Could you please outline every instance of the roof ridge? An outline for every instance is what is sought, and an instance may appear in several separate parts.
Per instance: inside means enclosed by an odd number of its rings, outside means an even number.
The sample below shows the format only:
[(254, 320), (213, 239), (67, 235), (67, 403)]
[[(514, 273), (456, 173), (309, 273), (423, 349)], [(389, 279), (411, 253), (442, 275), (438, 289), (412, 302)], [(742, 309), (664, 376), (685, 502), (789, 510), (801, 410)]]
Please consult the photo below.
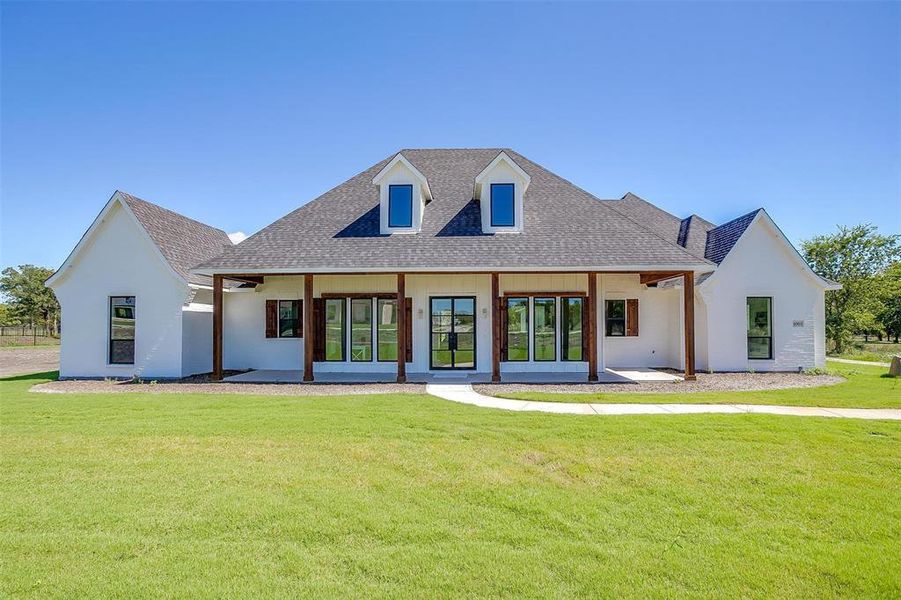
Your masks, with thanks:
[[(570, 185), (594, 199), (601, 206), (616, 213), (632, 222), (651, 234), (678, 249), (694, 259), (709, 260), (704, 257), (699, 257), (678, 244), (669, 240), (657, 232), (618, 210), (614, 209), (612, 205), (606, 203), (590, 192), (566, 179), (536, 162), (532, 161), (516, 152), (511, 150), (512, 153), (537, 166), (553, 177), (562, 181)], [(659, 210), (663, 210), (652, 204), (627, 191), (627, 195), (631, 195)]]
[(756, 214), (764, 209), (761, 207), (732, 219), (720, 225), (715, 226), (714, 229), (719, 229), (735, 223), (736, 222)]
[(228, 235), (225, 230), (203, 222), (185, 215), (176, 211), (138, 197), (122, 190), (117, 189), (116, 192), (126, 197), (126, 200), (130, 199), (136, 201), (149, 205), (177, 216), (188, 221), (190, 221), (204, 227), (224, 233)]

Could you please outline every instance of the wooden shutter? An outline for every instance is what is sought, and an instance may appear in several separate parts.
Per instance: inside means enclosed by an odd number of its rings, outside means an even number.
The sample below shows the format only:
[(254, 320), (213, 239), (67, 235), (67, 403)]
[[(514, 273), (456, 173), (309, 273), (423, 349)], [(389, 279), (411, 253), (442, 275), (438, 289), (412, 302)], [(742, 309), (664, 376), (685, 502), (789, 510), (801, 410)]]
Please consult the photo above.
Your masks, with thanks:
[(299, 338), (303, 337), (303, 300), (293, 300), (293, 310), (296, 317), (293, 332), (294, 337)]
[(278, 336), (279, 313), (278, 306), (278, 300), (273, 300), (267, 299), (265, 305), (265, 338), (277, 338)]
[(321, 362), (325, 360), (325, 333), (326, 329), (325, 324), (325, 300), (322, 298), (313, 298), (313, 329), (314, 339), (313, 362)]
[(589, 361), (590, 349), (591, 347), (589, 341), (592, 335), (592, 331), (590, 319), (590, 312), (588, 304), (588, 298), (583, 298), (582, 303), (582, 321), (581, 325), (582, 337), (582, 361)]
[(495, 300), (499, 304), (499, 308), (497, 312), (500, 315), (499, 320), (499, 326), (497, 332), (500, 348), (500, 360), (504, 362), (508, 361), (508, 337), (507, 333), (508, 327), (508, 306), (505, 298), (500, 297)]
[(412, 308), (413, 302), (412, 298), (407, 297), (405, 300), (405, 322), (406, 330), (404, 333), (406, 341), (406, 353), (405, 360), (408, 364), (413, 362), (413, 312)]
[(639, 308), (638, 299), (626, 299), (626, 336), (639, 336)]

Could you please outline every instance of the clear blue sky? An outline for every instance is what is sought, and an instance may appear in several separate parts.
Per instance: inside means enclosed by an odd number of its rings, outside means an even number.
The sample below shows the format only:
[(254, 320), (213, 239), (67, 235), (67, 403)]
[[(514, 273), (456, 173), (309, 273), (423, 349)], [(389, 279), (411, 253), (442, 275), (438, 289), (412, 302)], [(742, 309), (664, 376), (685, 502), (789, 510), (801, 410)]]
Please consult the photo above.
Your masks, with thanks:
[(876, 223), (884, 233), (901, 231), (901, 3), (494, 4), (2, 3), (2, 109), (1, 120), (2, 266), (30, 263), (58, 267), (114, 190), (118, 188), (227, 230), (251, 233), (402, 147), (511, 147), (601, 197), (616, 198), (629, 190), (682, 217), (693, 212), (718, 223), (764, 205), (793, 241), (833, 230), (836, 224)]

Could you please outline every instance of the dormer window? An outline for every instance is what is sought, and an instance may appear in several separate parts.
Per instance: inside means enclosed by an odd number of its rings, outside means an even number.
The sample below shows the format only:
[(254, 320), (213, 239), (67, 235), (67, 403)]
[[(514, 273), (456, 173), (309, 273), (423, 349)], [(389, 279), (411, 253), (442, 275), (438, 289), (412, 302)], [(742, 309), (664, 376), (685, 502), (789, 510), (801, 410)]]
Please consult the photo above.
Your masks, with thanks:
[(388, 227), (408, 228), (412, 227), (413, 211), (413, 184), (389, 185), (388, 212)]
[(397, 154), (393, 159), (389, 161), (373, 179), (372, 183), (379, 187), (379, 221), (381, 235), (406, 234), (415, 234), (421, 230), (425, 206), (433, 199), (427, 179), (414, 165), (401, 154)]
[(490, 221), (492, 227), (514, 227), (516, 223), (515, 214), (515, 185), (512, 183), (492, 183), (490, 187)]
[(480, 215), (483, 232), (489, 234), (514, 234), (523, 232), (524, 222), (524, 197), (531, 181), (530, 177), (505, 151), (501, 151), (476, 177), (474, 183), (473, 196), (480, 204)]

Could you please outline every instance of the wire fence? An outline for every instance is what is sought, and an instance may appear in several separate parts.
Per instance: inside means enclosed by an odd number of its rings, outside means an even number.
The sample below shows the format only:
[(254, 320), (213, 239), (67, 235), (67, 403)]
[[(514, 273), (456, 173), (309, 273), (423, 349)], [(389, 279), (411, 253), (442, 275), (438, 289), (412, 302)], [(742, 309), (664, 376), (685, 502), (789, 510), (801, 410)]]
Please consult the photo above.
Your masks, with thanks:
[(59, 336), (50, 328), (45, 325), (15, 325), (13, 326), (0, 326), (0, 346), (46, 345), (50, 345), (59, 344)]

